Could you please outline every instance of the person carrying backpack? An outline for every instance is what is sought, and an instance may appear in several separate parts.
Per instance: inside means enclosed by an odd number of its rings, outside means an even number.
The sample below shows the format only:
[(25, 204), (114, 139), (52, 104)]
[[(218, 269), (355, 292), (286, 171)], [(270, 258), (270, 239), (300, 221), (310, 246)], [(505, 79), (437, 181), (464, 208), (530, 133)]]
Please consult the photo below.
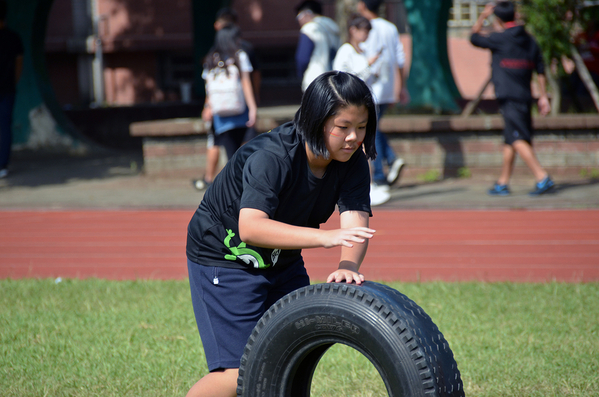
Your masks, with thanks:
[(250, 74), (253, 70), (248, 56), (241, 48), (241, 36), (239, 28), (233, 25), (228, 25), (217, 31), (214, 46), (206, 56), (202, 76), (206, 83), (206, 101), (202, 116), (204, 120), (212, 119), (215, 135), (215, 144), (224, 147), (229, 160), (242, 144), (247, 128), (254, 126), (256, 121), (257, 107), (251, 83)]

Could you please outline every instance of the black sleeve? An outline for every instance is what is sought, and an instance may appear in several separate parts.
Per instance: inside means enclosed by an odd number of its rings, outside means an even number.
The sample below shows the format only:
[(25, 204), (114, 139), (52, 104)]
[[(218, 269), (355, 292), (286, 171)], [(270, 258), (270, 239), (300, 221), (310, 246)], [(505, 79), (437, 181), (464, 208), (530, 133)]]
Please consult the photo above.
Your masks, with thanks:
[(490, 49), (494, 50), (498, 49), (498, 45), (495, 33), (488, 36), (484, 36), (475, 32), (471, 36), (470, 40), (473, 45), (477, 47)]
[(240, 208), (251, 208), (260, 210), (273, 217), (279, 205), (279, 196), (285, 182), (285, 177), (288, 173), (288, 165), (283, 162), (279, 157), (268, 151), (257, 151), (247, 159), (243, 169), (243, 192), (240, 204)]
[(305, 72), (309, 64), (311, 56), (315, 46), (311, 39), (307, 35), (300, 33), (298, 44), (295, 57), (296, 61), (296, 66), (298, 78), (302, 79)]

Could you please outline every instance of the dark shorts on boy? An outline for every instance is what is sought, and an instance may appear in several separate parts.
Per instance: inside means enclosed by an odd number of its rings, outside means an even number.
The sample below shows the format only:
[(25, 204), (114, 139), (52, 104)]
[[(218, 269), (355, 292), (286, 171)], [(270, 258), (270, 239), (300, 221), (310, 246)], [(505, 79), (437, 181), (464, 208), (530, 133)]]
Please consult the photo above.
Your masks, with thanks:
[(503, 130), (505, 144), (511, 145), (518, 140), (523, 140), (532, 145), (533, 132), (531, 114), (531, 101), (521, 101), (509, 99), (503, 99), (499, 100), (500, 110), (503, 116), (505, 125), (504, 132)]
[(310, 284), (310, 281), (305, 268), (301, 262), (281, 269), (275, 267), (268, 269), (238, 269), (200, 265), (187, 259), (189, 280), (194, 313), (204, 349), (209, 371), (228, 368), (239, 368), (245, 345), (253, 329), (261, 317), (271, 305), (288, 293)]

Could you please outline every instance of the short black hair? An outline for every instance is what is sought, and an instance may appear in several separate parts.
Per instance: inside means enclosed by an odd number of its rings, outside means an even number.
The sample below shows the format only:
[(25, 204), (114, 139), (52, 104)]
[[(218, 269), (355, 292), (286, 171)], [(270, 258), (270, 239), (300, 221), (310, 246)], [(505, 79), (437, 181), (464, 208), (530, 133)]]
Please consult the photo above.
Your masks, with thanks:
[(382, 0), (360, 0), (363, 2), (367, 9), (371, 11), (371, 12), (378, 13), (379, 8), (382, 3)]
[(7, 15), (7, 4), (6, 0), (0, 0), (0, 21), (4, 21), (6, 19)]
[(236, 24), (238, 19), (238, 15), (236, 11), (233, 9), (229, 7), (225, 7), (218, 10), (216, 15), (215, 20), (219, 20), (221, 19), (225, 21), (229, 24)]
[(313, 0), (305, 0), (300, 3), (295, 7), (296, 13), (298, 13), (305, 10), (309, 10), (313, 12), (315, 14), (322, 15), (322, 6), (320, 2)]
[(354, 27), (358, 29), (364, 29), (371, 30), (372, 26), (369, 20), (363, 16), (359, 14), (355, 13), (352, 13), (348, 19), (348, 23), (347, 25), (348, 29), (352, 27)]
[(363, 143), (366, 156), (373, 160), (376, 156), (375, 140), (377, 125), (377, 110), (371, 91), (364, 81), (352, 74), (339, 71), (330, 71), (320, 75), (310, 84), (303, 95), (300, 107), (294, 117), (294, 126), (302, 136), (308, 147), (316, 156), (327, 158), (331, 157), (325, 145), (324, 130), (327, 120), (338, 113), (340, 109), (350, 106), (365, 106), (368, 113), (365, 138)]
[(494, 8), (494, 13), (498, 18), (504, 22), (513, 22), (515, 18), (515, 9), (514, 4), (510, 1), (499, 1)]
[(204, 68), (210, 70), (218, 66), (221, 61), (225, 61), (231, 57), (234, 61), (235, 65), (239, 67), (238, 58), (238, 52), (241, 48), (241, 33), (239, 28), (233, 24), (229, 24), (216, 32), (214, 44), (205, 58)]

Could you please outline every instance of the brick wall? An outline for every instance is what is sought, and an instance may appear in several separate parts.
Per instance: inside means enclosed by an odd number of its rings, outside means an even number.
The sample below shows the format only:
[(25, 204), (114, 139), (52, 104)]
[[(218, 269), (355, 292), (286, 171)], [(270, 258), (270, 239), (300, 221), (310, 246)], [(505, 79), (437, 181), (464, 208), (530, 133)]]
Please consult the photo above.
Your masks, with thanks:
[[(441, 175), (454, 176), (459, 168), (466, 167), (473, 175), (492, 172), (498, 173), (502, 164), (502, 156), (503, 138), (500, 131), (476, 131), (472, 132), (392, 133), (387, 135), (396, 153), (406, 160), (405, 177), (413, 177), (431, 170), (437, 170)], [(532, 143), (540, 163), (553, 175), (570, 175), (579, 174), (582, 169), (599, 169), (599, 131), (579, 130), (537, 131)], [(515, 167), (515, 174), (523, 173), (527, 175), (531, 173), (521, 159), (517, 157)]]
[(206, 161), (206, 135), (197, 135), (193, 136), (161, 138), (148, 137), (144, 138), (143, 148), (144, 166), (144, 171), (147, 175), (156, 176), (170, 176), (200, 178), (204, 173)]
[[(503, 122), (501, 116), (482, 117), (384, 116), (381, 125), (396, 153), (404, 159), (407, 165), (403, 177), (412, 178), (433, 170), (446, 177), (456, 176), (460, 168), (467, 168), (473, 176), (480, 174), (498, 174), (502, 164)], [(204, 174), (206, 145), (205, 128), (200, 119), (176, 119), (169, 120), (132, 123), (129, 130), (132, 136), (143, 137), (145, 172), (151, 175), (191, 175), (200, 176)], [(533, 143), (537, 155), (542, 165), (553, 175), (579, 175), (581, 170), (599, 169), (599, 116), (566, 116), (539, 118), (534, 119), (536, 131)], [(257, 131), (266, 131), (293, 117), (296, 107), (260, 108)], [(530, 177), (530, 172), (520, 158), (516, 159), (514, 176)]]

